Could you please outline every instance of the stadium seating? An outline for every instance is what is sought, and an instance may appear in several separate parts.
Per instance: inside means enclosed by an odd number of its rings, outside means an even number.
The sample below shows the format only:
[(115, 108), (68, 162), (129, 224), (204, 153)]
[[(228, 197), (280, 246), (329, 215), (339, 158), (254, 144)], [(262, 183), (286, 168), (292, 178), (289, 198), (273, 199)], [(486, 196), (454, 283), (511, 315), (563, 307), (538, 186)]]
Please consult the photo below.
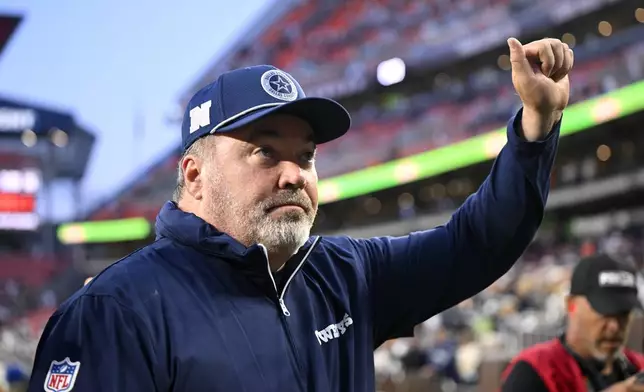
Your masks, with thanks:
[[(519, 102), (511, 86), (508, 73), (489, 67), (472, 74), (469, 78), (469, 85), (454, 80), (449, 92), (438, 91), (405, 97), (393, 96), (379, 107), (369, 102), (353, 113), (355, 128), (339, 142), (321, 146), (318, 162), (318, 171), (322, 177), (329, 177), (387, 161), (444, 146), (504, 126), (507, 120), (519, 107)], [(638, 43), (617, 51), (617, 56), (609, 59), (603, 56), (576, 65), (571, 101), (573, 103), (622, 87), (644, 77), (644, 44)]]
[[(402, 57), (412, 64), (415, 58), (435, 47), (471, 37), (520, 13), (529, 13), (532, 7), (543, 8), (556, 1), (539, 2), (538, 6), (523, 0), (442, 1), (425, 2), (417, 0), (342, 1), (307, 1), (295, 8), (276, 24), (254, 45), (241, 51), (227, 66), (233, 68), (259, 62), (269, 62), (290, 71), (306, 88), (309, 83), (318, 84), (322, 81), (349, 80), (365, 69), (373, 69), (381, 60), (394, 56)], [(339, 142), (324, 146), (320, 149), (318, 171), (321, 179), (459, 141), (477, 134), (502, 126), (519, 104), (510, 86), (508, 73), (490, 65), (461, 79), (447, 79), (436, 90), (413, 95), (389, 95), (376, 102), (366, 102), (362, 108), (352, 111), (354, 126), (350, 134)], [(643, 77), (644, 45), (634, 38), (644, 33), (641, 28), (625, 35), (610, 38), (613, 44), (601, 43), (607, 49), (599, 52), (592, 47), (597, 43), (592, 40), (576, 51), (587, 51), (587, 55), (577, 56), (572, 101), (576, 102), (625, 85)], [(616, 53), (619, 57), (607, 59), (606, 52)]]
[[(476, 390), (476, 382), (486, 375), (478, 370), (500, 359), (506, 361), (509, 356), (526, 346), (555, 336), (563, 321), (564, 313), (562, 297), (566, 290), (571, 268), (581, 257), (601, 250), (616, 254), (642, 266), (642, 259), (632, 257), (644, 252), (644, 227), (635, 227), (625, 231), (616, 231), (605, 237), (552, 242), (545, 240), (535, 242), (512, 270), (485, 291), (417, 327), (415, 338), (388, 341), (375, 352), (377, 378), (382, 391), (439, 390), (427, 386), (450, 386), (461, 392)], [(3, 359), (20, 362), (27, 368), (35, 352), (38, 337), (53, 309), (46, 306), (6, 323), (0, 331), (0, 355)], [(492, 377), (498, 382), (498, 369), (493, 370)], [(638, 334), (634, 340), (642, 341)]]
[(57, 269), (59, 265), (55, 263), (52, 256), (43, 258), (35, 258), (29, 255), (21, 254), (2, 253), (0, 256), (0, 281), (10, 279), (28, 286), (37, 287), (43, 284)]
[[(326, 178), (413, 154), (441, 147), (504, 126), (508, 118), (517, 110), (519, 103), (512, 89), (508, 73), (496, 67), (485, 67), (462, 79), (450, 79), (442, 88), (440, 84), (433, 90), (412, 95), (389, 94), (377, 101), (367, 102), (352, 112), (354, 127), (343, 139), (320, 146), (317, 167), (321, 178)], [(641, 28), (620, 41), (620, 45), (581, 48), (573, 77), (571, 103), (577, 102), (618, 88), (644, 78), (644, 44), (638, 42), (632, 43), (632, 37), (643, 32)], [(106, 207), (99, 210), (91, 217), (95, 220), (142, 216), (153, 220), (162, 202), (168, 198), (174, 183), (178, 155), (172, 155), (161, 164), (152, 168), (145, 177), (129, 190), (124, 198), (114, 200)]]
[[(411, 339), (400, 339), (386, 343), (375, 352), (378, 379), (392, 391), (405, 390), (397, 380), (401, 380), (405, 374), (414, 374), (414, 382), (427, 386), (433, 383), (458, 385), (461, 392), (476, 383), (483, 374), (482, 365), (484, 361), (491, 362), (503, 357), (505, 361), (519, 350), (531, 345), (557, 336), (564, 321), (565, 313), (563, 297), (567, 291), (571, 270), (580, 257), (600, 251), (616, 254), (623, 258), (629, 259), (641, 268), (641, 259), (634, 259), (632, 255), (641, 254), (644, 237), (640, 226), (629, 233), (615, 232), (600, 239), (584, 239), (563, 243), (535, 243), (518, 264), (500, 280), (483, 292), (417, 327), (416, 336)], [(642, 332), (632, 335), (629, 345), (641, 351)], [(499, 369), (495, 369), (492, 377), (498, 383)], [(640, 279), (640, 293), (644, 288), (644, 281)], [(404, 385), (411, 383), (407, 376)]]
[(417, 0), (350, 0), (346, 1), (306, 1), (288, 13), (267, 32), (255, 44), (239, 53), (229, 64), (232, 68), (258, 62), (269, 62), (296, 74), (305, 84), (344, 79), (361, 72), (366, 68), (374, 66), (383, 59), (396, 55), (414, 59), (422, 57), (428, 45), (444, 45), (457, 39), (473, 35), (489, 26), (493, 26), (534, 5), (522, 0), (438, 1), (429, 2)]

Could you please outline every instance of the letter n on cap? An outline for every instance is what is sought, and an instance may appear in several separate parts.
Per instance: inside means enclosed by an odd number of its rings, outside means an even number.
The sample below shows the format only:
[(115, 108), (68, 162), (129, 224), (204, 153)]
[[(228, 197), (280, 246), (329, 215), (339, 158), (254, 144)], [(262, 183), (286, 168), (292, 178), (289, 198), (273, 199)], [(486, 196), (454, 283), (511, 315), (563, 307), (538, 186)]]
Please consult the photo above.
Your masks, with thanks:
[(193, 133), (203, 127), (209, 126), (211, 122), (210, 117), (210, 110), (212, 103), (211, 99), (202, 104), (190, 110), (189, 114), (190, 116), (190, 133)]

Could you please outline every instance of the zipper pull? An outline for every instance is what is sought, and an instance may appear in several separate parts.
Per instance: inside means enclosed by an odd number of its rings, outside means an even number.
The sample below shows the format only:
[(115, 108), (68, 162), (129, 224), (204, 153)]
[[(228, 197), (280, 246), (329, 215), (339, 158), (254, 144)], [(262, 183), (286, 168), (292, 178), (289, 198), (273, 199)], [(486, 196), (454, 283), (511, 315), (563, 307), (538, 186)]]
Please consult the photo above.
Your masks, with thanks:
[(288, 317), (289, 315), (290, 317), (290, 312), (286, 306), (284, 301), (283, 298), (279, 298), (279, 304), (281, 308), (283, 314)]

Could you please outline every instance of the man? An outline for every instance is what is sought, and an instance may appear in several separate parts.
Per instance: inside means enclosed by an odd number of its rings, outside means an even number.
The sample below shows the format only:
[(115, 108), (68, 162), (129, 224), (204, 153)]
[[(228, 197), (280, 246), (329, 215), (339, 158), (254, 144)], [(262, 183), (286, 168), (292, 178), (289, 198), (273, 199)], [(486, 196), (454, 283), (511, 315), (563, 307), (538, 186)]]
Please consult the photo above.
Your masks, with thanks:
[(397, 238), (356, 239), (345, 237), (308, 237), (318, 206), (315, 146), (342, 136), (350, 128), (350, 117), (344, 108), (330, 99), (306, 98), (300, 86), (290, 75), (269, 65), (232, 70), (195, 94), (188, 106), (181, 131), (184, 150), (175, 200), (164, 205), (156, 221), (157, 241), (109, 267), (62, 305), (47, 324), (36, 354), (30, 391), (117, 391), (121, 392), (216, 391), (374, 391), (373, 349), (388, 339), (410, 335), (414, 326), (485, 288), (506, 272), (529, 244), (542, 219), (549, 188), (549, 178), (556, 151), (560, 121), (569, 97), (568, 73), (573, 65), (573, 52), (559, 40), (545, 39), (525, 45), (510, 39), (514, 84), (524, 107), (508, 124), (508, 144), (498, 156), (492, 172), (475, 195), (468, 199), (446, 226)]
[(526, 349), (515, 358), (504, 373), (502, 392), (593, 391), (644, 391), (644, 382), (638, 384), (633, 376), (644, 367), (644, 356), (624, 348), (634, 308), (640, 307), (635, 270), (625, 264), (605, 255), (583, 258), (575, 268), (571, 279), (570, 294), (566, 299), (568, 321), (565, 334), (559, 338)]

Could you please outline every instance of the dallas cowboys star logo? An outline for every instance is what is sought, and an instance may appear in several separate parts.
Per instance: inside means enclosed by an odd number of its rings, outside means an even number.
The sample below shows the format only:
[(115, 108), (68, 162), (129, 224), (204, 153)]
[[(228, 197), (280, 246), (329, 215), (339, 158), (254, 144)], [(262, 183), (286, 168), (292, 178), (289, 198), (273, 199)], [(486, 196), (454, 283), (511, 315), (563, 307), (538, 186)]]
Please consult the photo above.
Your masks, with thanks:
[(265, 92), (274, 98), (286, 101), (292, 101), (298, 98), (298, 89), (291, 76), (280, 70), (273, 69), (265, 72), (261, 77), (261, 84)]
[(289, 83), (284, 80), (280, 75), (276, 75), (269, 80), (269, 83), (274, 87), (276, 91), (281, 92), (290, 93), (291, 89)]

